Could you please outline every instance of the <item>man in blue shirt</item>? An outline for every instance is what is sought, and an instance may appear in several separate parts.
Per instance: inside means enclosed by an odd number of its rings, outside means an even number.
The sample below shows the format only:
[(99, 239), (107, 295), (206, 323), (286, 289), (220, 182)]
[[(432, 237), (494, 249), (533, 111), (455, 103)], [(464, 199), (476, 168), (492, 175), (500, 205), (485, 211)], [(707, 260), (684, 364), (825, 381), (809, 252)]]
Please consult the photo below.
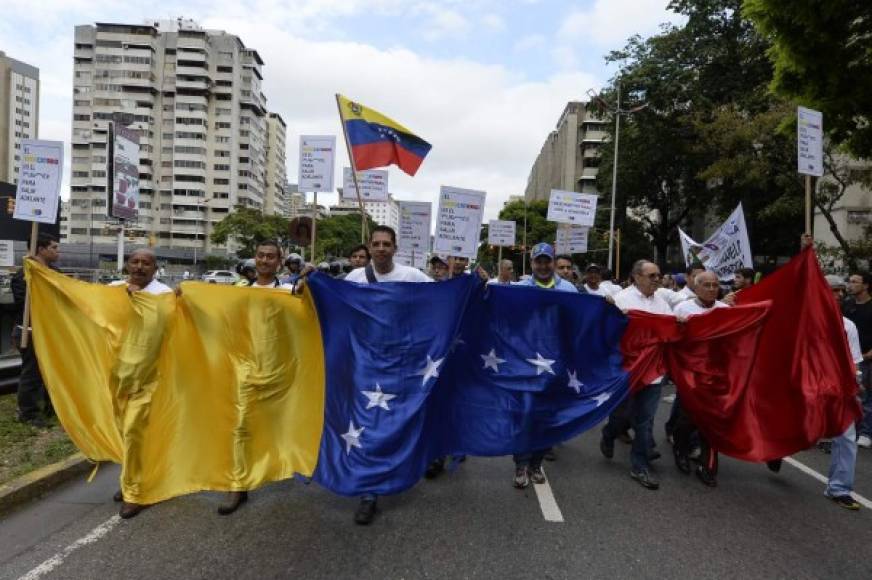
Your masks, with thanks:
[[(546, 289), (577, 293), (577, 288), (570, 282), (560, 277), (555, 274), (555, 252), (553, 247), (546, 243), (539, 243), (534, 246), (531, 253), (532, 273), (531, 277), (515, 284), (519, 286), (531, 286)], [(542, 461), (549, 449), (542, 449), (513, 455), (516, 467), (513, 483), (516, 488), (522, 489), (528, 487), (531, 481), (536, 484), (545, 483), (546, 479), (541, 467)]]

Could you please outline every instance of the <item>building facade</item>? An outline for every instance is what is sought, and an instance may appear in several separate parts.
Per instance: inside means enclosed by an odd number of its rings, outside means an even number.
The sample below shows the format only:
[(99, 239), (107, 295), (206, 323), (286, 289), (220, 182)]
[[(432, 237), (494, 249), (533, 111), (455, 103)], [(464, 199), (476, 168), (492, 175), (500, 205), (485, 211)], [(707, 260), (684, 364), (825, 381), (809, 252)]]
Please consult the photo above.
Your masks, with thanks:
[(20, 139), (38, 139), (39, 117), (39, 69), (30, 65), (7, 56), (4, 52), (0, 51), (0, 181), (16, 184), (20, 159)]
[[(872, 190), (860, 181), (856, 181), (847, 187), (842, 197), (833, 209), (832, 216), (842, 237), (849, 242), (868, 240), (872, 229)], [(830, 229), (830, 225), (825, 216), (815, 208), (813, 227), (815, 240), (833, 248), (838, 247), (838, 242)], [(869, 172), (872, 168), (870, 162), (844, 156), (839, 156), (836, 161), (840, 167), (840, 172), (861, 174)], [(831, 176), (824, 176), (821, 181), (832, 181)]]
[[(213, 227), (238, 206), (267, 210), (268, 122), (266, 99), (261, 89), (263, 62), (256, 50), (247, 48), (237, 36), (221, 31), (204, 30), (193, 21), (180, 19), (138, 25), (103, 23), (75, 27), (70, 233), (71, 243), (111, 243), (116, 233), (113, 218), (107, 218), (107, 138), (112, 120), (123, 113), (125, 123), (138, 131), (140, 138), (140, 196), (138, 220), (125, 225), (134, 242), (201, 253), (225, 251), (208, 240)], [(277, 164), (284, 151), (277, 146), (273, 153)]]
[[(364, 211), (379, 225), (386, 225), (392, 228), (396, 231), (399, 227), (399, 205), (390, 193), (387, 202), (369, 201), (364, 202)], [(342, 199), (342, 188), (339, 188), (339, 192), (340, 200), (338, 204), (330, 207), (330, 215), (342, 215), (352, 213), (359, 213), (359, 203), (355, 200), (346, 200)]]
[(266, 192), (264, 206), (264, 213), (271, 215), (277, 215), (287, 217), (288, 212), (286, 196), (287, 192), (287, 180), (285, 160), (286, 144), (286, 125), (280, 115), (270, 112), (267, 117)]
[(608, 135), (606, 129), (607, 120), (600, 117), (598, 111), (588, 103), (572, 101), (568, 103), (557, 123), (556, 129), (549, 134), (536, 159), (529, 175), (525, 195), (526, 201), (549, 200), (551, 189), (597, 194), (596, 183), (600, 159), (600, 148)]

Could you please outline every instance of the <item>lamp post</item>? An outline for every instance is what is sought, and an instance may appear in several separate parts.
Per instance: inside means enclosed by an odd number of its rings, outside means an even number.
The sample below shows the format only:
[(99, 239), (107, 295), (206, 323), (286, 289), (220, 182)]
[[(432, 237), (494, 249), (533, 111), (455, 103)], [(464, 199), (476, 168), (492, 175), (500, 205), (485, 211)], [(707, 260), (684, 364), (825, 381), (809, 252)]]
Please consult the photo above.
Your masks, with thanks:
[(596, 101), (603, 109), (612, 113), (615, 118), (615, 138), (613, 168), (613, 175), (611, 191), (610, 215), (609, 238), (607, 269), (613, 270), (613, 264), (615, 233), (616, 197), (617, 172), (618, 164), (619, 147), (620, 119), (622, 114), (629, 115), (640, 111), (646, 108), (649, 104), (645, 103), (629, 109), (621, 109), (621, 87), (620, 82), (616, 83), (617, 91), (617, 100), (616, 107), (613, 109), (608, 106), (604, 99), (591, 89), (587, 90), (587, 94), (590, 98), (591, 102)]

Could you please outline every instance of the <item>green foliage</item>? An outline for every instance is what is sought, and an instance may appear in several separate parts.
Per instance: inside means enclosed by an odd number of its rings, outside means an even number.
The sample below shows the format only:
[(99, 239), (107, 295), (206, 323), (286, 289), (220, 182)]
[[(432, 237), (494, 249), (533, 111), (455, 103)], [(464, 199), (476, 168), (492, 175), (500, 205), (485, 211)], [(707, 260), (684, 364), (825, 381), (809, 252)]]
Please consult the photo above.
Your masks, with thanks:
[[(351, 213), (344, 215), (331, 216), (318, 221), (316, 231), (316, 261), (331, 257), (348, 257), (352, 248), (361, 243), (361, 218), (359, 213)], [(377, 225), (367, 214), (367, 220), (369, 232)]]
[(772, 43), (767, 53), (774, 65), (774, 77), (770, 85), (777, 93), (798, 103), (823, 112), (825, 129), (834, 142), (846, 145), (855, 156), (867, 158), (872, 156), (872, 101), (868, 98), (872, 91), (872, 2), (857, 0), (744, 0), (742, 13), (757, 25)]
[(249, 258), (254, 256), (257, 244), (265, 240), (276, 240), (282, 243), (287, 239), (289, 221), (283, 217), (273, 215), (265, 216), (261, 211), (241, 206), (237, 206), (234, 211), (215, 226), (210, 236), (211, 241), (216, 244), (224, 244), (231, 240), (240, 246), (237, 252), (239, 258)]
[(228, 269), (235, 265), (236, 261), (225, 256), (213, 255), (208, 255), (203, 259), (203, 263), (206, 270), (217, 270)]

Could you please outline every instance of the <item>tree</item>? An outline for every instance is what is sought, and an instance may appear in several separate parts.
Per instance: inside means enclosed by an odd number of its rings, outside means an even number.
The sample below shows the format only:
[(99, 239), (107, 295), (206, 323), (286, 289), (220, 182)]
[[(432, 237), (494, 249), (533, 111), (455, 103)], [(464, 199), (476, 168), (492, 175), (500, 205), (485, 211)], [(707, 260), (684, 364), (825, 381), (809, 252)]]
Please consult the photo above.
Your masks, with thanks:
[(771, 86), (779, 95), (823, 112), (825, 129), (835, 143), (843, 144), (856, 156), (865, 158), (872, 157), (872, 101), (868, 98), (872, 91), (872, 2), (858, 0), (744, 0), (743, 14), (757, 25), (771, 42), (768, 55), (774, 66), (774, 75)]
[(259, 210), (236, 205), (236, 209), (215, 226), (210, 236), (211, 241), (216, 244), (224, 244), (231, 240), (240, 246), (237, 252), (238, 257), (245, 259), (254, 256), (257, 244), (265, 240), (277, 240), (281, 245), (287, 238), (289, 221), (283, 217), (274, 215), (266, 216)]
[[(360, 244), (361, 234), (361, 218), (359, 213), (348, 213), (350, 214), (332, 216), (319, 220), (316, 229), (316, 256), (318, 260), (331, 257), (347, 257), (350, 253), (352, 248)], [(368, 230), (372, 231), (376, 224), (367, 214)]]

